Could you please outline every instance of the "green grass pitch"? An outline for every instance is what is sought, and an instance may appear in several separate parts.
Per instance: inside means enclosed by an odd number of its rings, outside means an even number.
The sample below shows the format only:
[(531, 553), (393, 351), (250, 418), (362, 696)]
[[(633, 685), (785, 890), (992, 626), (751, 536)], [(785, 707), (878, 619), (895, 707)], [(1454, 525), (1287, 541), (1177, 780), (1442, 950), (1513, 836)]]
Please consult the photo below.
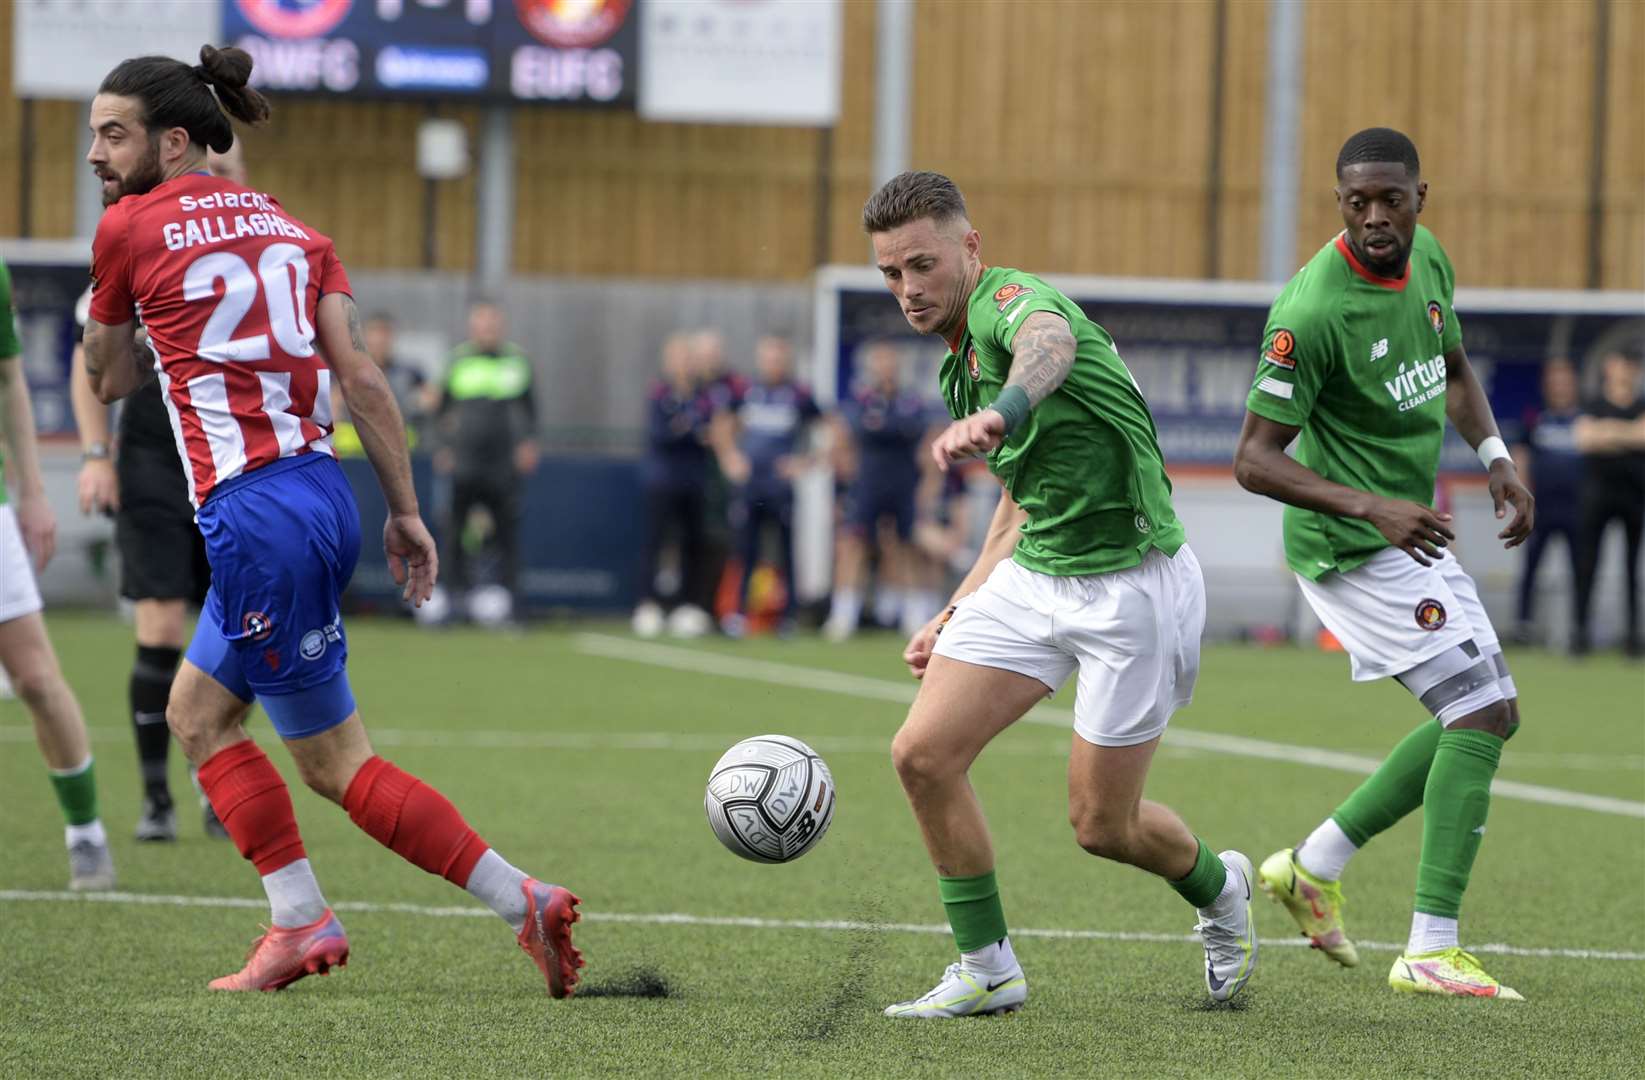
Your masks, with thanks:
[[(1020, 723), (984, 754), (973, 774), (995, 833), (1004, 901), (1032, 992), (1017, 1016), (944, 1023), (888, 1022), (878, 1009), (928, 988), (953, 956), (947, 937), (908, 928), (942, 923), (934, 880), (887, 757), (902, 712), (899, 640), (872, 636), (835, 648), (810, 639), (638, 647), (607, 626), (496, 636), (359, 620), (351, 624), (352, 679), (380, 752), (444, 790), (492, 845), (531, 873), (572, 886), (583, 898), (584, 993), (552, 1002), (506, 929), (464, 894), (386, 853), (316, 795), (293, 791), (311, 859), (352, 936), (350, 967), (272, 995), (210, 995), (206, 980), (236, 968), (265, 914), (254, 873), (226, 843), (204, 840), (196, 813), (181, 815), (179, 844), (139, 847), (129, 838), (140, 794), (124, 708), (130, 630), (111, 619), (58, 612), (49, 623), (66, 671), (88, 714), (123, 894), (242, 899), (244, 906), (64, 899), (62, 826), (19, 704), (0, 704), (0, 1076), (1054, 1076), (1638, 1076), (1645, 1024), (1645, 669), (1614, 659), (1511, 654), (1526, 725), (1507, 750), (1500, 779), (1611, 799), (1600, 810), (1497, 797), (1463, 914), (1464, 944), (1511, 946), (1481, 959), (1529, 999), (1524, 1004), (1399, 998), (1385, 987), (1392, 943), (1404, 941), (1421, 828), (1415, 816), (1373, 843), (1348, 870), (1348, 917), (1364, 963), (1350, 972), (1295, 944), (1281, 911), (1258, 897), (1262, 963), (1247, 991), (1225, 1008), (1207, 1002), (1190, 910), (1161, 882), (1081, 853), (1065, 820), (1066, 730), (1052, 723)], [(1196, 704), (1178, 715), (1151, 774), (1149, 796), (1174, 806), (1212, 844), (1262, 856), (1301, 837), (1358, 781), (1350, 772), (1219, 751), (1203, 733), (1378, 757), (1421, 718), (1415, 704), (1394, 684), (1350, 685), (1341, 655), (1219, 646), (1207, 649)], [(805, 738), (827, 757), (840, 789), (833, 829), (814, 852), (788, 867), (746, 864), (718, 846), (700, 811), (706, 771), (730, 742), (769, 730)], [(709, 923), (667, 917), (846, 923), (841, 928)], [(260, 717), (253, 730), (290, 779), (294, 773)], [(714, 655), (720, 675), (691, 670), (688, 649)], [(804, 687), (782, 686), (791, 666), (812, 669)], [(189, 792), (181, 757), (173, 755), (174, 791)]]

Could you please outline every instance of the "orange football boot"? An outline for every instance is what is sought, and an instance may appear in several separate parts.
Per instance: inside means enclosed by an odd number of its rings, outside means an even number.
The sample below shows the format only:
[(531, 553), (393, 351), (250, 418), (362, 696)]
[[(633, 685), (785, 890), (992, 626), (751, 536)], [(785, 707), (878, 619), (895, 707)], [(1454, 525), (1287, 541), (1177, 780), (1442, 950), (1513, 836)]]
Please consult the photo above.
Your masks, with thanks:
[(327, 974), (331, 967), (345, 967), (350, 951), (349, 942), (341, 923), (328, 908), (322, 917), (305, 926), (296, 928), (271, 927), (254, 944), (241, 971), (212, 981), (208, 987), (213, 990), (240, 991), (277, 991), (310, 974)]

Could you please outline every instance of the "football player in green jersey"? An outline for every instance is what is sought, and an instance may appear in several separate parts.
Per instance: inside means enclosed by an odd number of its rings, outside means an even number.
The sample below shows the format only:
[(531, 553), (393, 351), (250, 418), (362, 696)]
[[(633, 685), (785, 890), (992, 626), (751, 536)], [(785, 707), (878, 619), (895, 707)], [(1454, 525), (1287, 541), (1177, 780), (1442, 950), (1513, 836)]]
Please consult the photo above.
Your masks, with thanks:
[[(49, 562), (55, 549), (56, 523), (45, 495), (38, 460), (34, 423), (13, 315), (9, 271), (0, 262), (0, 666), (33, 718), (35, 733), (65, 818), (72, 890), (106, 890), (115, 886), (114, 870), (105, 829), (99, 817), (97, 789), (87, 730), (79, 703), (63, 677), (45, 627), (35, 573)], [(7, 454), (18, 497), (15, 506), (8, 503), (5, 482)]]
[[(1497, 536), (1512, 548), (1533, 528), (1533, 503), (1501, 439), (1486, 395), (1468, 360), (1452, 303), (1453, 269), (1435, 237), (1416, 222), (1427, 194), (1415, 146), (1399, 132), (1375, 127), (1351, 136), (1338, 155), (1336, 196), (1346, 227), (1290, 280), (1271, 310), (1236, 458), (1236, 474), (1243, 487), (1285, 502), (1283, 547), (1310, 606), (1348, 651), (1355, 682), (1394, 676), (1432, 713), (1335, 812), (1298, 846), (1277, 852), (1261, 865), (1261, 887), (1285, 906), (1317, 947), (1346, 967), (1357, 964), (1357, 953), (1342, 926), (1340, 875), (1354, 851), (1420, 805), (1425, 809), (1412, 932), (1388, 979), (1400, 991), (1520, 999), (1459, 947), (1457, 924), (1461, 901), (1485, 827), (1490, 788), (1503, 745), (1519, 722), (1516, 691), (1476, 587), (1446, 546), (1455, 538), (1450, 515), (1431, 508), (1446, 418), (1480, 454), (1498, 519), (1514, 516)], [(1294, 460), (1284, 449), (1301, 435)]]
[(911, 172), (890, 179), (864, 206), (863, 223), (885, 282), (915, 331), (942, 336), (948, 347), (939, 379), (952, 422), (931, 447), (939, 468), (980, 453), (1005, 486), (985, 546), (947, 609), (913, 636), (903, 657), (922, 686), (892, 746), (893, 760), (939, 877), (939, 892), (962, 957), (925, 996), (888, 1007), (888, 1017), (939, 1018), (1010, 1011), (1023, 1005), (1028, 988), (1008, 937), (987, 823), (968, 778), (969, 765), (992, 739), (1078, 671), (1068, 809), (1078, 843), (1092, 854), (1137, 866), (1166, 879), (1197, 910), (1206, 956), (1205, 981), (1213, 999), (1226, 1000), (1244, 986), (1255, 967), (1257, 940), (1249, 908), (1254, 868), (1238, 851), (1215, 855), (1169, 808), (1142, 798), (1148, 767), (1171, 714), (1192, 698), (1205, 615), (1203, 579), (1173, 507), (1151, 414), (1107, 333), (1043, 279), (1016, 270), (986, 267), (959, 189), (939, 173)]

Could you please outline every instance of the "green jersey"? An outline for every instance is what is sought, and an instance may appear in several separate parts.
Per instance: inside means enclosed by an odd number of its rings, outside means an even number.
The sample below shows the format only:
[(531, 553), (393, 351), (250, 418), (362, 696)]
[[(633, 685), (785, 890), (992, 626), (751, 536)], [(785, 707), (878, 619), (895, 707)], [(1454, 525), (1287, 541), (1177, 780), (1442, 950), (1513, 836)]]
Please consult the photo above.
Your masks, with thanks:
[(968, 301), (967, 326), (956, 351), (946, 354), (939, 377), (948, 412), (957, 420), (988, 407), (1001, 391), (1010, 372), (1012, 340), (1031, 312), (1050, 311), (1066, 320), (1076, 341), (1075, 363), (1064, 382), (988, 457), (989, 466), (1028, 518), (1014, 553), (1014, 560), (1030, 570), (1059, 577), (1113, 572), (1139, 564), (1152, 547), (1171, 555), (1185, 542), (1185, 532), (1174, 512), (1153, 420), (1139, 387), (1118, 355), (1108, 332), (1088, 319), (1077, 305), (1037, 277), (1010, 268), (986, 268)]
[[(1452, 307), (1454, 276), (1450, 261), (1430, 231), (1418, 225), (1405, 275), (1398, 280), (1379, 277), (1360, 263), (1341, 234), (1323, 248), (1289, 282), (1271, 307), (1248, 409), (1261, 417), (1302, 429), (1295, 459), (1330, 481), (1382, 496), (1431, 505), (1445, 425), (1446, 354), (1461, 345), (1461, 328)], [(1371, 523), (1288, 506), (1284, 512), (1284, 547), (1290, 568), (1312, 581), (1331, 571), (1350, 571), (1390, 545)]]
[[(0, 362), (17, 358), (21, 350), (15, 324), (9, 271), (4, 262), (0, 260)], [(7, 503), (7, 491), (4, 476), (4, 432), (0, 432), (0, 507)], [(0, 423), (4, 423), (4, 417), (0, 417)]]

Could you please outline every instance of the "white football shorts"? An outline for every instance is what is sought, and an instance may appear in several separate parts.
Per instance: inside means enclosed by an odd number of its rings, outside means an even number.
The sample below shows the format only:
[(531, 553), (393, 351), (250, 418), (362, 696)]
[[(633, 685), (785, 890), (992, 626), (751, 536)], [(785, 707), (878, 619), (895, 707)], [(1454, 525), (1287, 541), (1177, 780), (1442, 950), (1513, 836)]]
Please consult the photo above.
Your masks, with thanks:
[(1297, 575), (1305, 598), (1327, 628), (1349, 653), (1353, 681), (1366, 681), (1402, 674), (1454, 647), (1470, 641), (1484, 657), (1501, 653), (1500, 643), (1474, 583), (1453, 554), (1446, 552), (1431, 566), (1423, 567), (1401, 549), (1388, 548), (1347, 573), (1331, 571), (1315, 582)]
[(14, 508), (9, 504), (0, 505), (0, 623), (40, 611), (43, 605), (37, 588), (31, 561), (24, 545)]
[(1037, 679), (1053, 693), (1078, 669), (1074, 730), (1082, 739), (1099, 746), (1130, 746), (1161, 736), (1175, 710), (1190, 703), (1200, 664), (1200, 641), (1207, 615), (1201, 566), (1186, 543), (1173, 557), (1153, 549), (1138, 566), (1105, 574), (1063, 577), (1035, 573), (1010, 559), (1001, 562), (977, 592), (963, 599), (938, 638), (934, 653), (957, 660), (1012, 671)]

